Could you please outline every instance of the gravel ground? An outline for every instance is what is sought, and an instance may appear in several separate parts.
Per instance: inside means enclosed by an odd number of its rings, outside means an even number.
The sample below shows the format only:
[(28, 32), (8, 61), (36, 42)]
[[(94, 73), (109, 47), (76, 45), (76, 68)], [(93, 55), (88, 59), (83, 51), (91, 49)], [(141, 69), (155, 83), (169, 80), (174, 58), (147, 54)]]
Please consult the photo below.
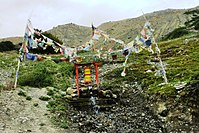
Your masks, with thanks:
[[(39, 100), (39, 97), (42, 96), (46, 95), (46, 90), (45, 88), (41, 89), (37, 88), (33, 88), (27, 87), (28, 88), (20, 89), (22, 88), (17, 88), (14, 90), (6, 91), (2, 91), (0, 94), (0, 132), (5, 133), (25, 133), (29, 132), (38, 133), (63, 133), (67, 131), (56, 127), (51, 123), (50, 118), (51, 116), (49, 110), (48, 112), (46, 107), (47, 103), (48, 102)], [(26, 97), (17, 95), (21, 89), (23, 91), (27, 94), (26, 95), (31, 97), (33, 99), (29, 100), (26, 100)]]

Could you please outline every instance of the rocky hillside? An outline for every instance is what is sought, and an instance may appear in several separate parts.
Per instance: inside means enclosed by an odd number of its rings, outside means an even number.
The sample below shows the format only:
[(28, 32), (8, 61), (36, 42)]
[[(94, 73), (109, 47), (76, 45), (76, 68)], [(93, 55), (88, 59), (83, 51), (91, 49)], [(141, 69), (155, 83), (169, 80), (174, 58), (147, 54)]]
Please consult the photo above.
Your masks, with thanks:
[(70, 24), (60, 25), (48, 31), (49, 32), (63, 41), (66, 46), (67, 46), (73, 47), (78, 46), (83, 44), (90, 39), (87, 37), (91, 37), (91, 28), (77, 25), (72, 23), (68, 23)]
[[(190, 9), (168, 9), (166, 10), (158, 11), (146, 14), (145, 15), (146, 19), (151, 22), (152, 26), (155, 30), (155, 34), (158, 39), (161, 39), (163, 35), (165, 35), (170, 32), (174, 30), (176, 28), (183, 26), (186, 21), (190, 19), (190, 16), (184, 14), (184, 12), (188, 11)], [(144, 17), (145, 16), (141, 16), (136, 18), (131, 18), (123, 20), (116, 21), (104, 23), (97, 27), (104, 31), (112, 37), (124, 40), (126, 44), (127, 43), (131, 41), (133, 39), (138, 35), (146, 21)], [(60, 25), (48, 31), (59, 38), (68, 46), (76, 46), (84, 44), (87, 41), (91, 38), (91, 28), (89, 27), (80, 26), (75, 24), (69, 23), (71, 24)]]
[[(162, 37), (163, 36), (177, 28), (183, 26), (186, 21), (190, 19), (190, 16), (184, 14), (184, 12), (185, 12), (191, 9), (168, 9), (166, 10), (157, 11), (150, 13), (146, 14), (136, 18), (132, 18), (118, 21), (110, 22), (105, 23), (100, 25), (99, 28), (105, 31), (112, 36), (123, 40), (127, 43), (133, 39), (138, 35), (147, 19), (151, 24), (153, 29), (155, 29), (155, 34), (158, 39), (161, 39)], [(199, 9), (199, 7), (195, 7), (197, 8), (192, 8), (195, 9)]]
[(186, 10), (182, 10), (166, 9), (168, 10), (159, 11), (151, 13), (145, 15), (146, 19), (142, 16), (135, 18), (128, 19), (124, 20), (106, 23), (103, 24), (99, 26), (99, 28), (105, 31), (109, 34), (117, 38), (119, 38), (125, 41), (126, 42), (128, 42), (135, 38), (138, 35), (147, 19), (152, 25), (152, 29), (153, 27), (155, 30), (155, 35), (158, 37), (160, 37), (183, 25), (185, 21), (187, 21), (189, 17), (183, 14)]

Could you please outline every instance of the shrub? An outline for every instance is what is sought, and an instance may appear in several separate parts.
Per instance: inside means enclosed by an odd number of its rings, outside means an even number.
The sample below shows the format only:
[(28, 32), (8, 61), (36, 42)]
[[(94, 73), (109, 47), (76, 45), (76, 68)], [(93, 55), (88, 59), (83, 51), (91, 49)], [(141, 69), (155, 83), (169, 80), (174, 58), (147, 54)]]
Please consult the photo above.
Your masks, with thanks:
[(15, 50), (15, 45), (10, 41), (3, 41), (1, 42), (0, 43), (0, 52), (7, 51)]
[(185, 14), (189, 15), (190, 13), (192, 15), (192, 19), (186, 22), (185, 23), (186, 26), (190, 28), (192, 28), (196, 30), (199, 30), (199, 10), (197, 9), (189, 11), (188, 11), (183, 14)]
[(45, 126), (47, 124), (43, 123), (38, 124), (41, 126)]
[(23, 96), (26, 97), (26, 93), (24, 91), (20, 90), (18, 93), (19, 96)]
[(52, 62), (46, 61), (44, 61), (40, 63), (33, 64), (33, 67), (29, 67), (26, 69), (22, 69), (21, 72), (22, 73), (19, 78), (19, 84), (23, 86), (26, 85), (34, 87), (43, 87), (53, 85), (53, 77), (52, 73), (53, 73), (51, 69), (48, 67), (52, 66), (52, 70), (53, 68)]
[(50, 96), (54, 95), (54, 91), (50, 89), (49, 91), (48, 89), (47, 95)]
[(181, 37), (188, 34), (189, 33), (186, 29), (186, 27), (181, 27), (179, 28), (178, 28), (173, 31), (165, 36), (163, 40), (173, 39)]
[(66, 129), (68, 128), (68, 121), (63, 119), (62, 123), (61, 123), (60, 127)]
[(48, 32), (43, 32), (42, 34), (51, 39), (57, 42), (58, 43), (63, 44), (63, 42), (55, 36)]
[(38, 103), (34, 103), (33, 106), (36, 107), (38, 106)]
[(72, 65), (68, 63), (64, 62), (62, 62), (57, 64), (50, 60), (45, 60), (41, 62), (29, 62), (29, 65), (27, 62), (27, 66), (23, 67), (20, 68), (19, 80), (19, 84), (23, 86), (26, 85), (26, 86), (39, 87), (43, 87), (52, 86), (56, 88), (62, 89), (63, 91), (67, 90), (65, 89), (70, 86), (70, 78), (72, 75)]
[(195, 26), (194, 28), (195, 30), (199, 30), (199, 21)]
[(51, 99), (50, 97), (46, 96), (42, 96), (38, 98), (43, 101), (47, 101)]
[(56, 65), (58, 65), (57, 73), (54, 75), (54, 85), (52, 85), (56, 88), (58, 88), (62, 90), (63, 91), (65, 91), (67, 87), (68, 88), (71, 84), (71, 80), (70, 80), (71, 78), (69, 77), (72, 77), (73, 67), (72, 65), (64, 62), (62, 62)]
[(27, 95), (26, 100), (30, 100), (29, 101), (33, 99), (29, 96), (28, 97)]
[(49, 101), (47, 106), (48, 108), (53, 107), (57, 106), (56, 105), (56, 102), (54, 101)]

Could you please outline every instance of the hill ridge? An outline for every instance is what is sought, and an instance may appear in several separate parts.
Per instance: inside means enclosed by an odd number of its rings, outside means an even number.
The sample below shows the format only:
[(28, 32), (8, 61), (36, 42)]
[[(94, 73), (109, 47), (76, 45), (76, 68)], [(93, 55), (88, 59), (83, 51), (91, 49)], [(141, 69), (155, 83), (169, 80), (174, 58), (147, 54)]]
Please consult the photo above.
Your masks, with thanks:
[[(161, 39), (163, 36), (177, 28), (183, 26), (185, 22), (191, 18), (190, 16), (184, 14), (184, 12), (190, 10), (195, 9), (199, 9), (199, 6), (196, 7), (187, 9), (170, 9), (170, 8), (163, 10), (156, 11), (149, 13), (144, 14), (155, 30), (155, 34), (157, 38), (157, 39)], [(139, 33), (141, 31), (146, 20), (144, 19), (143, 15), (133, 18), (129, 18), (120, 20), (105, 22), (98, 26), (98, 28), (102, 30), (108, 34), (112, 37), (123, 40), (126, 44), (127, 43), (134, 39)], [(58, 25), (47, 31), (48, 32), (49, 32), (63, 41), (66, 46), (73, 47), (79, 46), (84, 44), (91, 39), (91, 28), (86, 26), (79, 25), (74, 23), (66, 23), (68, 24)], [(17, 44), (19, 41), (12, 40), (13, 44)], [(1, 39), (0, 40), (0, 41), (4, 41), (7, 39), (5, 38)]]

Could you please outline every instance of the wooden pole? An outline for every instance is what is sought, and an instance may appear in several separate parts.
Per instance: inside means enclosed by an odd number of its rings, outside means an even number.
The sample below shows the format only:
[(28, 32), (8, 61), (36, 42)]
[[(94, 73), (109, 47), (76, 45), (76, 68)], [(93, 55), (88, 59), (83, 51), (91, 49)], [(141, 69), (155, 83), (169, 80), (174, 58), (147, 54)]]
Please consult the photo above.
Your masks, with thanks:
[(76, 77), (76, 86), (79, 98), (80, 97), (80, 93), (79, 84), (78, 80), (79, 82), (79, 77), (78, 72), (79, 74), (78, 70), (78, 66), (79, 65), (75, 64), (75, 67), (76, 71), (75, 69)]
[(169, 84), (168, 83), (166, 75), (166, 72), (161, 59), (159, 54), (158, 53), (158, 57), (161, 67), (162, 67), (164, 82), (165, 80), (165, 84)]
[(121, 74), (121, 76), (126, 76), (126, 66), (128, 58), (128, 56), (129, 56), (131, 52), (129, 50), (129, 53), (126, 57), (125, 62), (123, 64), (124, 68)]
[(20, 63), (20, 59), (18, 59), (18, 64), (16, 74), (14, 87), (15, 89), (17, 87), (17, 83), (19, 72)]
[(96, 82), (98, 87), (99, 87), (99, 81), (98, 68), (98, 63), (94, 63), (96, 75), (95, 74), (96, 78)]
[(154, 36), (153, 37), (153, 33), (152, 35), (154, 40), (154, 42), (156, 46), (156, 50), (159, 61), (163, 72), (163, 76), (165, 84), (168, 84), (168, 80), (167, 80), (165, 68), (164, 69), (163, 63), (160, 56), (160, 50), (157, 44)]

